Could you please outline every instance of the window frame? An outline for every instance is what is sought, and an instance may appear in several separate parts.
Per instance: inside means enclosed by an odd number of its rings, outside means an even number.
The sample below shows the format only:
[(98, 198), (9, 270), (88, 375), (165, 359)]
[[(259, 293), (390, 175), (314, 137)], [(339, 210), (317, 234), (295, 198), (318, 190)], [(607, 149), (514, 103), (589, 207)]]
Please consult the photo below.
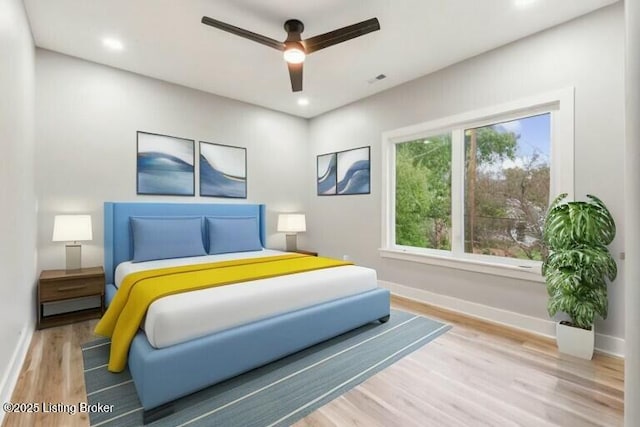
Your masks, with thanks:
[[(382, 240), (379, 252), (382, 257), (435, 265), (501, 276), (511, 277), (540, 282), (544, 281), (540, 273), (541, 262), (537, 261), (468, 253), (464, 253), (464, 130), (550, 112), (551, 134), (550, 161), (550, 201), (562, 192), (568, 193), (569, 198), (573, 199), (574, 189), (574, 88), (571, 87), (498, 105), (467, 112), (389, 131), (382, 133)], [(395, 183), (396, 144), (442, 134), (451, 133), (452, 148), (451, 183), (451, 251), (405, 246), (395, 244)]]

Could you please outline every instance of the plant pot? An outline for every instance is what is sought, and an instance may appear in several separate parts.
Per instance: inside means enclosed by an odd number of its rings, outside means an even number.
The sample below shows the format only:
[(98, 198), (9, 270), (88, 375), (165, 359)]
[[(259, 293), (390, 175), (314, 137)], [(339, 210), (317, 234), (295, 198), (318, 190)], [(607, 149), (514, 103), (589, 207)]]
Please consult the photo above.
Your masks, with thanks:
[(591, 330), (587, 330), (559, 322), (556, 329), (556, 338), (559, 351), (562, 353), (589, 360), (592, 359), (594, 349), (595, 339), (594, 326), (591, 327)]

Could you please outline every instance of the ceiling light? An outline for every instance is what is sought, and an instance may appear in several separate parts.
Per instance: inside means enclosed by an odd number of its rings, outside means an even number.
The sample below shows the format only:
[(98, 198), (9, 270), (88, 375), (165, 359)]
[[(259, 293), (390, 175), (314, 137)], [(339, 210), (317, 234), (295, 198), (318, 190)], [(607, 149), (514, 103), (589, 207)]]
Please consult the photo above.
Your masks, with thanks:
[(535, 0), (514, 0), (515, 7), (516, 6), (522, 8), (524, 8), (530, 6), (537, 1)]
[(286, 45), (284, 53), (284, 58), (286, 62), (293, 64), (299, 64), (304, 62), (305, 58), (305, 54), (303, 46), (297, 42), (286, 42)]
[(111, 38), (107, 37), (102, 39), (103, 45), (108, 48), (112, 50), (116, 50), (118, 51), (123, 50), (124, 46), (123, 46), (122, 42), (114, 38)]
[(305, 106), (309, 105), (309, 100), (306, 98), (299, 98), (297, 102), (299, 106)]

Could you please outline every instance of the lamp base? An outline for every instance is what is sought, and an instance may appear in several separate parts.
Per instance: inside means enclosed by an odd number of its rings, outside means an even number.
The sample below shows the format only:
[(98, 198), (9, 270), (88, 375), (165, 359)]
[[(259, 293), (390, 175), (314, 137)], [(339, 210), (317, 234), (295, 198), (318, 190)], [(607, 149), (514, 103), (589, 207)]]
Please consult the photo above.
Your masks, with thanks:
[(297, 250), (297, 235), (295, 234), (286, 234), (286, 251), (289, 252), (296, 252)]
[(81, 270), (81, 245), (76, 243), (72, 244), (66, 244), (66, 271)]

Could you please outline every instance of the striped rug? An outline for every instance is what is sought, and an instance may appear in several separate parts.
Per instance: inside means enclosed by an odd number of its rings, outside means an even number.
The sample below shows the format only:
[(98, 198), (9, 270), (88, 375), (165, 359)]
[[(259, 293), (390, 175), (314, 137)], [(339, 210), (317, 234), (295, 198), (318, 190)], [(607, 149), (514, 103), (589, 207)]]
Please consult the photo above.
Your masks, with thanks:
[[(269, 364), (175, 401), (174, 413), (149, 425), (164, 426), (288, 426), (307, 415), (448, 330), (449, 326), (424, 317), (393, 310), (389, 322), (382, 324), (375, 322)], [(113, 412), (90, 413), (90, 426), (142, 426), (142, 411), (129, 371), (115, 374), (106, 371), (110, 341), (103, 339), (85, 344), (83, 348), (85, 380), (89, 404), (113, 405)]]

